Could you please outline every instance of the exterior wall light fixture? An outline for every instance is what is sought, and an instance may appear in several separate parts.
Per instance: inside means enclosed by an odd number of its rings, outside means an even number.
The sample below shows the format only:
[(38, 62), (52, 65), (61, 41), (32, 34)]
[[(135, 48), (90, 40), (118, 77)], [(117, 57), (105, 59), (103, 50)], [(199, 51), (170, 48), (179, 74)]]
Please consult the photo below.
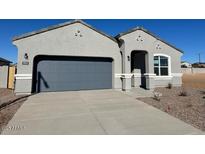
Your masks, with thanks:
[(26, 52), (24, 55), (24, 59), (28, 60), (28, 54)]
[(130, 61), (130, 56), (127, 56), (128, 61)]

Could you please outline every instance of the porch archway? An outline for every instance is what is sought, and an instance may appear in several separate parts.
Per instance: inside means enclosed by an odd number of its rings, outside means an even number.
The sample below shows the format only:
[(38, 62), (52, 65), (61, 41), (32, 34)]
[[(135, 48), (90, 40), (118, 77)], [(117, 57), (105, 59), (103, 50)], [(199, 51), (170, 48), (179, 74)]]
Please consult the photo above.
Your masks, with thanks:
[(147, 73), (148, 61), (147, 55), (148, 57), (148, 52), (143, 50), (133, 50), (131, 53), (131, 59), (130, 66), (131, 70), (130, 71), (133, 75), (131, 83), (132, 83), (132, 87), (139, 87), (146, 88), (146, 80), (144, 74)]

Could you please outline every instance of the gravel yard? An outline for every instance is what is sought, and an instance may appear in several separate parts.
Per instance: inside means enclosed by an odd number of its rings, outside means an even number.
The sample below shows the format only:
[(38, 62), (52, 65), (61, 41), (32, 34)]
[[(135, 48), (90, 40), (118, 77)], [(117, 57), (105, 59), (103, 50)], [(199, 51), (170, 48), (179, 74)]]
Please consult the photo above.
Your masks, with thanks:
[[(174, 87), (170, 89), (166, 88), (156, 88), (155, 91), (161, 93), (162, 95), (159, 100), (157, 100), (153, 98), (141, 98), (138, 100), (140, 100), (161, 110), (168, 113), (169, 114), (184, 121), (185, 122), (190, 124), (197, 128), (201, 129), (201, 130), (205, 131), (205, 88), (195, 88), (187, 86), (187, 87), (180, 88), (182, 87)], [(186, 96), (180, 96), (180, 95), (183, 90), (183, 94), (188, 95)]]
[(7, 89), (0, 89), (0, 133), (1, 133), (3, 129), (8, 123), (12, 118), (16, 112), (20, 107), (26, 99), (26, 97), (21, 95), (17, 96), (14, 95), (13, 90)]

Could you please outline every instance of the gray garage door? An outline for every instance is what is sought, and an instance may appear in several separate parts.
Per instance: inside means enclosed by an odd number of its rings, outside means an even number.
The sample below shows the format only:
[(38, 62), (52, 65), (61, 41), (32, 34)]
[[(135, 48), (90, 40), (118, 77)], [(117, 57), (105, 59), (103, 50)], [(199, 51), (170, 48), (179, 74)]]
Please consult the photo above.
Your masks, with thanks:
[(42, 58), (38, 61), (36, 71), (36, 91), (39, 92), (56, 91), (79, 90), (103, 89), (108, 89), (112, 88), (112, 60), (109, 58), (95, 58), (73, 57), (48, 57), (46, 58)]

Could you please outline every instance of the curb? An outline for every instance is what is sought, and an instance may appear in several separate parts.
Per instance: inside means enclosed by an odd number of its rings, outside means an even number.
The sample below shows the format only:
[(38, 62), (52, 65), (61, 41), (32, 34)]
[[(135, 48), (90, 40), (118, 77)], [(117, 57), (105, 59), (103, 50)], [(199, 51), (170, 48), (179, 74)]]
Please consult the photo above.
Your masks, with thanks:
[(20, 97), (13, 100), (11, 100), (7, 102), (2, 103), (0, 106), (0, 110), (1, 110), (10, 105), (20, 100), (28, 97), (32, 95), (26, 95), (21, 97)]

